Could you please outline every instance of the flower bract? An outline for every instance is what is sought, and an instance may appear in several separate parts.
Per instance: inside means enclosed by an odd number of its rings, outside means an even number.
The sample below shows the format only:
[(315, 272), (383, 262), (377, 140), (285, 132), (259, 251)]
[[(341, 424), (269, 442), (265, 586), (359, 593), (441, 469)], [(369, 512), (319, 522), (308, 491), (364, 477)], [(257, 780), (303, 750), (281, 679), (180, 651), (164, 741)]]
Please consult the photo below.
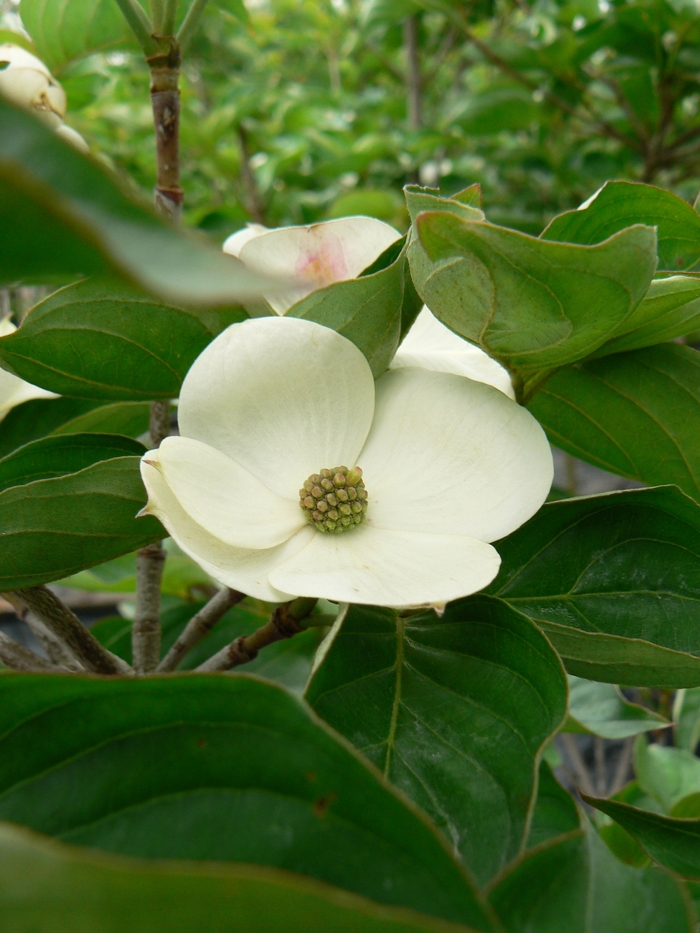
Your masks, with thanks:
[[(389, 606), (410, 606), (443, 602), (481, 590), (496, 576), (501, 560), (491, 543), (510, 533), (535, 513), (546, 498), (552, 479), (552, 456), (542, 429), (529, 413), (495, 388), (457, 375), (407, 367), (388, 371), (375, 384), (367, 361), (354, 344), (332, 330), (302, 319), (266, 316), (230, 326), (205, 349), (184, 379), (179, 406), (180, 437), (170, 437), (142, 459), (142, 474), (149, 496), (147, 511), (159, 517), (178, 545), (219, 582), (266, 601), (282, 601), (298, 596)], [(320, 533), (300, 505), (300, 493), (308, 482), (340, 503), (343, 484), (332, 471), (343, 469), (353, 483), (360, 474), (367, 494), (364, 521), (340, 534)]]

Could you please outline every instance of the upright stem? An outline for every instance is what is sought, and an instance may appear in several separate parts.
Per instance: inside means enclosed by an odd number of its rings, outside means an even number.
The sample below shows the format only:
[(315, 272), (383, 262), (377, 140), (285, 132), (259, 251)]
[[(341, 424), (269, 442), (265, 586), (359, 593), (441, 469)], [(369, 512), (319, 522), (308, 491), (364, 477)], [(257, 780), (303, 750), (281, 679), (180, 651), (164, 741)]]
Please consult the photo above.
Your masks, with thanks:
[(157, 179), (155, 193), (155, 204), (159, 213), (177, 223), (181, 217), (183, 197), (183, 191), (180, 185), (179, 127), (180, 115), (180, 92), (179, 87), (180, 65), (180, 47), (173, 37), (169, 37), (167, 52), (160, 51), (147, 59), (150, 68), (151, 78), (150, 90), (156, 138), (157, 162)]
[(417, 14), (404, 19), (403, 28), (407, 70), (406, 75), (407, 110), (407, 123), (410, 130), (418, 130), (422, 125), (422, 83), (419, 52), (418, 30), (419, 22)]

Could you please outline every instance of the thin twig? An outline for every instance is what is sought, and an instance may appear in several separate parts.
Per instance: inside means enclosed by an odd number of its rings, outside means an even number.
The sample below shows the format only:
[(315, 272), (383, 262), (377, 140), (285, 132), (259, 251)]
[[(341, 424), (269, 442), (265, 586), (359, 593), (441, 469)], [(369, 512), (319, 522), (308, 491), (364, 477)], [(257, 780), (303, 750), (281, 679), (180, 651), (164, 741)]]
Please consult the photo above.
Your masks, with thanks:
[(31, 612), (25, 612), (24, 620), (46, 653), (50, 662), (67, 670), (78, 672), (85, 670), (84, 666), (78, 661), (66, 647), (64, 643), (51, 632), (38, 616)]
[(164, 10), (162, 28), (163, 35), (169, 37), (174, 34), (176, 21), (178, 0), (164, 0)]
[(568, 733), (561, 733), (560, 736), (561, 741), (564, 746), (575, 774), (574, 775), (581, 790), (588, 795), (595, 796), (595, 791), (587, 768), (575, 740), (574, 736)]
[(407, 101), (407, 122), (409, 129), (414, 130), (420, 129), (422, 122), (422, 81), (419, 52), (418, 37), (418, 16), (414, 15), (404, 19), (403, 26), (404, 47), (406, 56), (406, 76), (405, 81)]
[(186, 47), (195, 32), (208, 1), (209, 0), (193, 0), (192, 4), (189, 9), (183, 21), (177, 34), (177, 40), (181, 48)]
[(133, 672), (130, 666), (120, 658), (108, 651), (87, 629), (76, 615), (50, 590), (44, 586), (35, 586), (12, 591), (2, 594), (15, 607), (19, 606), (21, 611), (28, 610), (38, 617), (54, 635), (60, 639), (89, 672), (106, 674), (128, 674)]
[(137, 673), (142, 674), (154, 671), (159, 663), (161, 640), (160, 611), (161, 583), (165, 558), (165, 553), (161, 542), (155, 542), (137, 551), (136, 563), (136, 607), (132, 631), (132, 651), (134, 668)]
[(259, 650), (279, 640), (291, 637), (303, 631), (305, 627), (300, 624), (312, 611), (318, 601), (314, 599), (301, 597), (291, 602), (278, 606), (271, 618), (266, 624), (248, 636), (241, 636), (196, 668), (197, 673), (225, 671), (254, 660)]
[(240, 123), (237, 128), (241, 158), (241, 179), (246, 192), (248, 212), (255, 223), (264, 224), (265, 219), (256, 181), (250, 165), (250, 156), (247, 133), (244, 127)]
[(599, 797), (604, 797), (606, 794), (607, 778), (606, 773), (605, 747), (605, 740), (599, 736), (594, 736), (594, 743), (595, 778), (596, 792)]
[(229, 588), (224, 588), (217, 593), (188, 623), (182, 633), (157, 667), (157, 672), (167, 672), (174, 671), (190, 650), (207, 636), (213, 627), (230, 608), (245, 598), (245, 594)]
[(116, 1), (143, 51), (147, 55), (151, 54), (157, 49), (157, 44), (152, 36), (152, 28), (147, 16), (140, 4), (137, 0), (116, 0)]
[(63, 668), (41, 658), (29, 649), (16, 642), (4, 633), (0, 631), (0, 661), (7, 667), (17, 671), (46, 673), (67, 672), (67, 668)]
[(626, 784), (632, 762), (635, 741), (634, 737), (630, 737), (625, 740), (621, 750), (611, 784), (608, 791), (608, 796), (613, 796), (619, 792)]

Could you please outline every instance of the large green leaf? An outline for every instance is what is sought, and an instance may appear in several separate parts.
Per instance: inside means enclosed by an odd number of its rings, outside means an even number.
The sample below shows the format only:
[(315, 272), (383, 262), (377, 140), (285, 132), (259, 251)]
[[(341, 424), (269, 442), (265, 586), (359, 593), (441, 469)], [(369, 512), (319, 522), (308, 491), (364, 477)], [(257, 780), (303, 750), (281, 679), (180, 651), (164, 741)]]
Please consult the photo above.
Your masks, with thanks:
[(572, 795), (563, 788), (556, 779), (549, 765), (544, 760), (540, 762), (537, 799), (531, 818), (527, 843), (528, 848), (532, 848), (548, 840), (580, 828), (581, 819), (577, 805)]
[[(633, 227), (594, 247), (552, 243), (484, 222), (467, 221), (441, 210), (419, 214), (415, 223), (420, 243), (414, 236), (409, 251), (413, 280), (420, 295), (436, 316), (455, 331), (527, 378), (538, 371), (555, 368), (588, 356), (612, 336), (627, 319), (650, 286), (656, 263), (656, 231), (643, 225)], [(422, 248), (430, 261), (427, 265), (422, 261)]]
[(587, 803), (607, 814), (633, 836), (654, 861), (684, 877), (700, 880), (700, 819), (676, 819), (611, 800), (596, 799), (583, 795)]
[(677, 804), (685, 798), (700, 792), (700, 759), (685, 749), (662, 746), (656, 743), (648, 744), (645, 738), (639, 737), (635, 749), (635, 771), (640, 789), (657, 801), (667, 814), (672, 812)]
[(675, 746), (694, 753), (700, 740), (700, 688), (690, 688), (678, 692), (675, 699), (673, 712), (675, 723)]
[(321, 723), (302, 702), (275, 685), (247, 675), (207, 675), (97, 681), (90, 678), (4, 674), (0, 676), (0, 817), (74, 843), (135, 856), (242, 862), (299, 872), (380, 902), (408, 907), (488, 931), (493, 925), (468, 879), (430, 824), (398, 796), (344, 741)]
[(33, 117), (0, 100), (0, 213), (13, 221), (0, 226), (0, 283), (24, 280), (68, 282), (87, 274), (115, 272), (153, 294), (180, 305), (204, 307), (233, 305), (258, 293), (261, 280), (232, 257), (227, 256), (198, 236), (185, 234), (159, 219), (150, 207), (126, 195), (115, 176), (92, 159), (80, 153)]
[(466, 928), (400, 908), (391, 908), (288, 871), (245, 865), (154, 862), (107, 855), (63, 844), (9, 824), (0, 825), (0, 912), (7, 930), (16, 933), (114, 933), (119, 930), (131, 933), (194, 933), (206, 919), (206, 933), (244, 933), (265, 928), (265, 933), (391, 933), (470, 933)]
[(675, 344), (665, 344), (584, 363), (557, 372), (532, 399), (529, 408), (543, 425), (553, 443), (570, 453), (606, 470), (652, 485), (674, 483), (690, 496), (700, 500), (700, 433), (697, 429), (700, 418), (700, 354), (692, 348)]
[(0, 493), (0, 590), (8, 590), (56, 580), (145, 545), (164, 536), (162, 525), (152, 517), (136, 518), (136, 514), (146, 503), (146, 494), (139, 474), (139, 458), (135, 456), (120, 456), (98, 462), (77, 472), (12, 487)]
[(136, 438), (145, 433), (149, 426), (149, 403), (126, 402), (106, 404), (102, 401), (67, 398), (30, 400), (12, 409), (0, 424), (0, 456), (4, 456), (29, 442), (46, 436), (87, 432), (120, 434)]
[(632, 491), (547, 503), (534, 518), (496, 546), (502, 558), (501, 572), (486, 592), (498, 596), (537, 622), (552, 642), (571, 673), (594, 680), (637, 685), (679, 687), (700, 684), (700, 628), (697, 623), (700, 600), (700, 507), (673, 487)]
[(664, 873), (651, 868), (639, 869), (630, 867), (617, 860), (593, 830), (575, 831), (567, 836), (556, 838), (527, 853), (500, 878), (489, 895), (508, 933), (647, 933), (695, 933), (694, 913), (679, 883)]
[(610, 739), (619, 739), (662, 728), (671, 725), (669, 720), (643, 707), (626, 700), (617, 687), (611, 684), (590, 681), (569, 675), (569, 718), (563, 731), (587, 733)]
[(71, 60), (98, 51), (116, 46), (129, 47), (134, 45), (133, 35), (115, 0), (64, 0), (58, 4), (55, 0), (21, 0), (20, 9), (23, 24), (33, 40), (39, 57), (52, 69), (57, 71)]
[(554, 218), (542, 234), (542, 239), (587, 245), (599, 243), (622, 230), (636, 224), (657, 226), (659, 269), (675, 272), (694, 268), (700, 261), (700, 216), (686, 201), (670, 192), (650, 185), (624, 181), (612, 181), (606, 183), (583, 207)]
[(404, 301), (404, 280), (408, 273), (403, 240), (388, 248), (379, 260), (390, 259), (389, 264), (375, 271), (371, 268), (359, 278), (336, 283), (315, 291), (292, 307), (287, 315), (311, 320), (335, 330), (353, 342), (364, 353), (376, 378), (387, 368), (397, 349), (402, 327), (402, 312)]
[(608, 341), (597, 351), (596, 356), (608, 355), (624, 351), (639, 349), (661, 343), (692, 332), (700, 328), (700, 278), (691, 276), (670, 276), (652, 282), (643, 300), (612, 339)]
[(352, 607), (309, 683), (306, 696), (320, 715), (368, 756), (388, 778), (431, 814), (477, 877), (484, 883), (518, 853), (524, 844), (536, 790), (537, 768), (542, 747), (560, 726), (566, 710), (566, 682), (558, 659), (548, 643), (527, 619), (496, 600), (481, 597), (449, 604), (441, 619), (432, 611), (406, 616), (387, 609)]
[(243, 309), (224, 311), (190, 311), (168, 306), (123, 283), (113, 280), (89, 280), (58, 290), (31, 310), (18, 330), (0, 340), (0, 359), (4, 366), (27, 381), (64, 395), (94, 399), (143, 400), (177, 397), (184, 377), (196, 358), (211, 340), (227, 326), (247, 317)]

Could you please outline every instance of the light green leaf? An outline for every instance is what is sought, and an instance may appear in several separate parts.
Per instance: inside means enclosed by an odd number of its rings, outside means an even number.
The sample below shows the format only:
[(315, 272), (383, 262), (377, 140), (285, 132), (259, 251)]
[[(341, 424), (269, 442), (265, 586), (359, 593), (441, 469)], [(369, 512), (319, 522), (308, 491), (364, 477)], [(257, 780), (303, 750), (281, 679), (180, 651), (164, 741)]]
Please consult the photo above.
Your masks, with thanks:
[(597, 683), (569, 675), (569, 719), (563, 731), (589, 733), (609, 739), (620, 739), (669, 726), (670, 722), (663, 717), (625, 699), (617, 687), (611, 684)]
[(688, 276), (672, 276), (653, 281), (645, 297), (615, 336), (601, 347), (595, 355), (600, 356), (652, 346), (692, 332), (700, 328), (700, 278)]
[(566, 682), (558, 659), (545, 639), (528, 620), (498, 601), (479, 597), (449, 604), (441, 618), (431, 611), (406, 616), (391, 610), (351, 606), (339, 632), (314, 672), (306, 694), (316, 711), (374, 762), (385, 775), (431, 815), (481, 882), (485, 882), (515, 856), (524, 844), (536, 791), (536, 779), (541, 749), (560, 725), (565, 714)]
[(684, 749), (662, 746), (656, 743), (648, 744), (645, 738), (640, 736), (635, 747), (635, 770), (639, 787), (659, 802), (666, 813), (670, 813), (678, 802), (690, 795), (700, 792), (700, 759)]
[(104, 460), (77, 472), (9, 488), (0, 493), (0, 590), (8, 590), (52, 581), (136, 549), (165, 536), (162, 526), (152, 517), (136, 518), (136, 513), (145, 505), (146, 495), (139, 473), (139, 456), (120, 456)]
[(490, 899), (508, 933), (648, 933), (695, 933), (694, 913), (680, 884), (666, 874), (650, 868), (640, 869), (630, 867), (617, 860), (592, 828), (586, 832), (577, 831), (550, 841), (522, 856), (499, 880), (490, 893)]
[(700, 684), (700, 628), (697, 623), (700, 599), (700, 507), (673, 487), (632, 491), (547, 503), (534, 518), (496, 546), (502, 558), (501, 572), (486, 592), (503, 599), (536, 622), (552, 642), (570, 672), (590, 680), (674, 688)]
[[(624, 231), (597, 246), (587, 247), (552, 243), (484, 222), (462, 220), (451, 213), (432, 211), (418, 216), (416, 223), (417, 238), (412, 239), (409, 255), (413, 280), (420, 295), (436, 316), (455, 331), (527, 378), (538, 371), (556, 368), (590, 355), (618, 330), (647, 292), (656, 264), (656, 237), (653, 229), (639, 225)], [(427, 264), (419, 251), (425, 249)]]
[(435, 830), (384, 783), (343, 740), (316, 719), (305, 704), (278, 687), (252, 676), (178, 676), (100, 681), (86, 677), (59, 678), (1, 674), (0, 683), (0, 817), (77, 844), (139, 857), (238, 862), (286, 869), (385, 903), (417, 909), (485, 931), (494, 929), (479, 897)]
[(528, 407), (545, 429), (553, 444), (601, 468), (652, 485), (674, 483), (696, 500), (700, 499), (700, 434), (697, 429), (700, 418), (700, 354), (692, 348), (675, 344), (665, 344), (584, 363), (557, 372), (533, 398)]
[(0, 825), (0, 912), (7, 927), (17, 933), (115, 933), (118, 929), (132, 933), (191, 933), (200, 928), (204, 916), (208, 933), (239, 933), (259, 929), (263, 916), (266, 933), (399, 933), (469, 933), (467, 928), (399, 908), (391, 908), (288, 871), (246, 865), (157, 862), (105, 855), (83, 848), (66, 845), (9, 824)]
[(636, 224), (657, 226), (659, 269), (675, 272), (692, 269), (700, 262), (700, 216), (686, 201), (670, 192), (654, 186), (626, 181), (612, 181), (606, 183), (585, 206), (554, 218), (542, 234), (542, 239), (587, 245), (599, 243), (622, 230)]
[(214, 0), (216, 6), (232, 15), (242, 23), (247, 26), (251, 25), (250, 17), (243, 1), (244, 0)]
[(700, 880), (700, 819), (676, 819), (610, 800), (598, 799), (582, 795), (587, 803), (607, 814), (623, 827), (642, 847), (654, 861), (677, 874), (690, 879)]
[(259, 292), (261, 280), (232, 257), (227, 256), (198, 236), (186, 234), (160, 220), (146, 204), (127, 196), (114, 176), (94, 160), (78, 152), (32, 116), (0, 100), (0, 212), (14, 221), (0, 227), (0, 282), (33, 281), (70, 281), (85, 275), (115, 273), (160, 298), (181, 305), (203, 307), (236, 305)]
[(131, 437), (137, 437), (145, 433), (149, 426), (149, 405), (145, 403), (115, 403), (106, 405), (101, 401), (67, 398), (31, 400), (12, 409), (0, 424), (0, 456), (4, 456), (29, 442), (46, 436), (89, 432), (119, 434)]
[(228, 326), (248, 317), (242, 308), (225, 311), (189, 311), (166, 305), (117, 280), (90, 279), (55, 292), (31, 310), (18, 330), (0, 340), (0, 359), (6, 368), (31, 383), (64, 395), (94, 399), (143, 400), (177, 398), (185, 375), (196, 358), (213, 338)]
[(682, 748), (690, 752), (694, 752), (700, 740), (700, 688), (688, 688), (677, 693), (674, 704), (675, 736), (675, 743), (677, 747)]
[(579, 811), (574, 798), (557, 781), (549, 764), (544, 760), (540, 763), (539, 772), (537, 800), (532, 814), (527, 843), (528, 848), (532, 848), (548, 840), (580, 828), (581, 822)]

